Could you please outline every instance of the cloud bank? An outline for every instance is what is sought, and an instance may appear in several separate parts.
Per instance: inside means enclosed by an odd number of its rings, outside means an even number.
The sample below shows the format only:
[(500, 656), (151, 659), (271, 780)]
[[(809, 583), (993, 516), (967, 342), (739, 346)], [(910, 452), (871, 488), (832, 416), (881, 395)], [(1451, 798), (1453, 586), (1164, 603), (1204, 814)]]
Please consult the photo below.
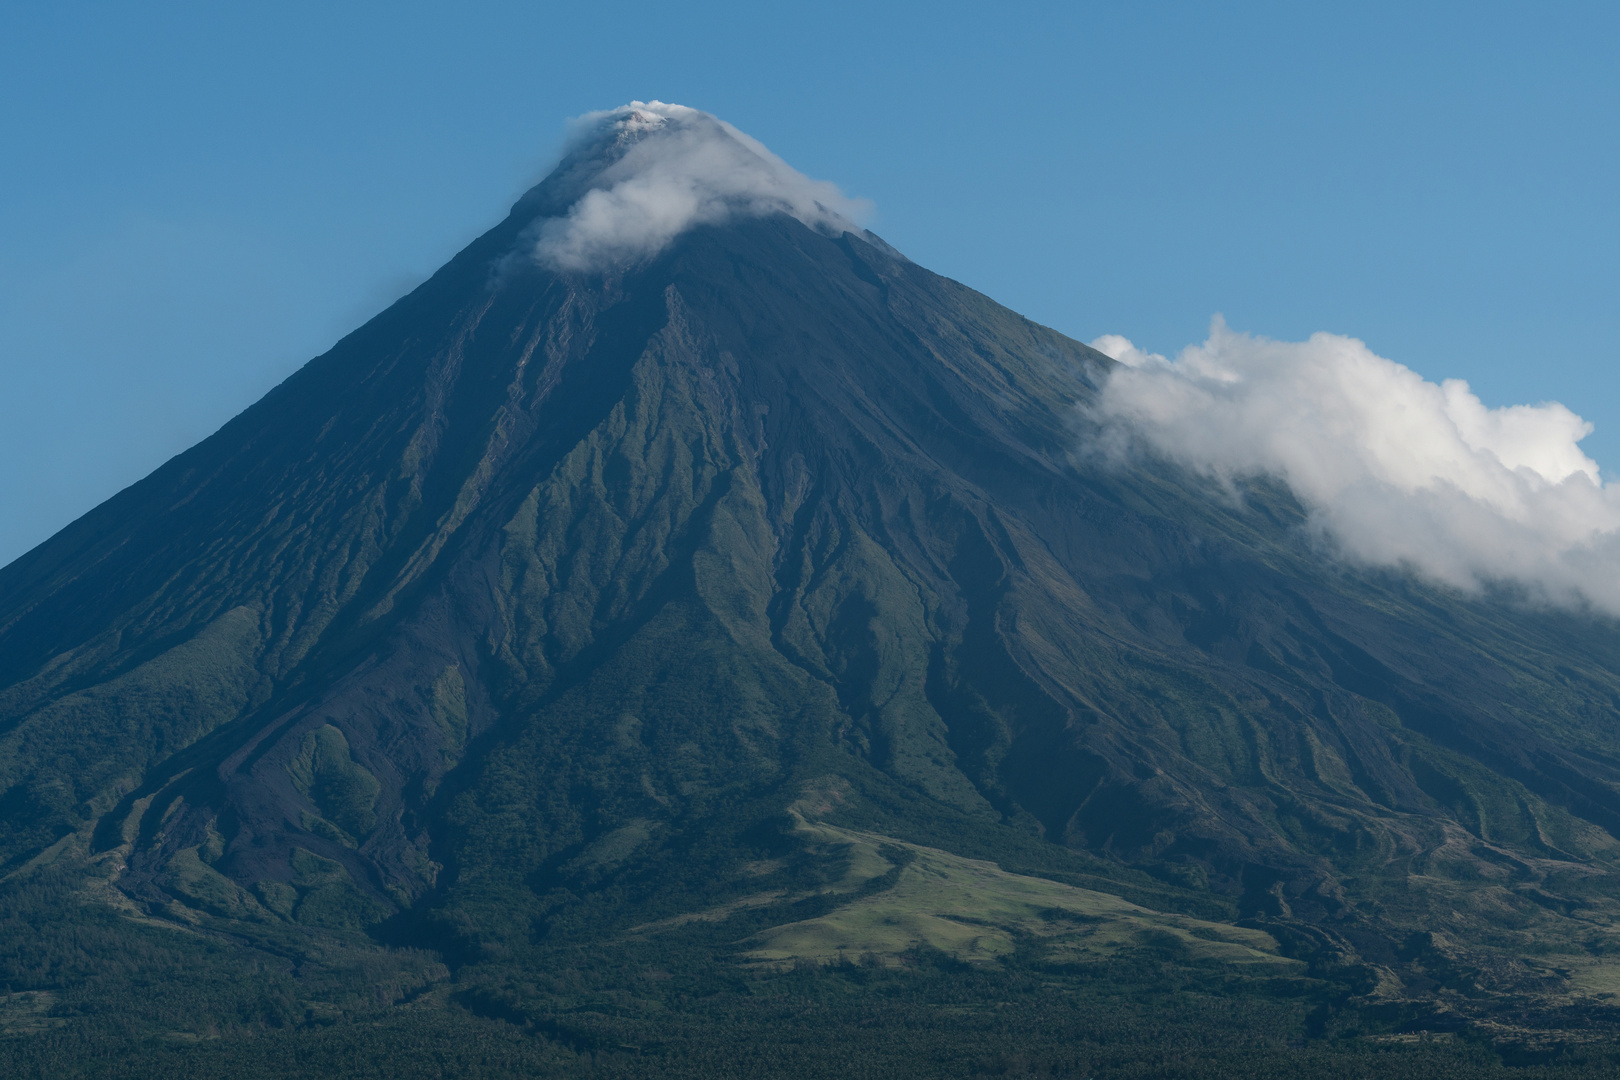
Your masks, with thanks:
[(569, 154), (585, 156), (586, 188), (561, 215), (541, 221), (534, 239), (534, 257), (544, 265), (560, 270), (597, 270), (627, 264), (656, 254), (681, 233), (697, 225), (720, 223), (734, 217), (787, 213), (810, 226), (830, 232), (856, 231), (869, 206), (844, 195), (835, 185), (803, 176), (752, 138), (706, 112), (654, 100), (579, 117)]
[(1577, 446), (1593, 426), (1558, 402), (1488, 409), (1461, 379), (1431, 383), (1404, 366), (1376, 355), (1357, 339), (1319, 332), (1304, 342), (1281, 342), (1232, 331), (1217, 316), (1206, 343), (1186, 348), (1174, 361), (1141, 350), (1117, 334), (1099, 338), (1092, 346), (1121, 362), (1102, 389), (1095, 411), (1113, 440), (1144, 443), (1171, 459), (1225, 481), (1262, 474), (1280, 476), (1310, 509), (1315, 526), (1347, 557), (1369, 564), (1407, 567), (1469, 591), (1491, 582), (1515, 582), (1545, 601), (1620, 615), (1620, 489), (1603, 485), (1597, 465)]

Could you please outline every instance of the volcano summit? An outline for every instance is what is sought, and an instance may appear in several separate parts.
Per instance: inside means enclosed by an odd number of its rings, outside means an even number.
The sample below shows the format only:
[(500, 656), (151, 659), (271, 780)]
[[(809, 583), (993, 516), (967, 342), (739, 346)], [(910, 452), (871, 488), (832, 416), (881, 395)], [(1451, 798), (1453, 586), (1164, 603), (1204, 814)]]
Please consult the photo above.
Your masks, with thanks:
[(11, 1075), (560, 1075), (656, 1076), (1301, 1075), (1464, 1075), (1532, 1059), (1573, 1078), (1613, 1068), (1620, 972), (1620, 634), (1612, 621), (1331, 561), (1283, 480), (1224, 482), (1164, 457), (1101, 453), (1093, 408), (1116, 362), (915, 265), (858, 225), (863, 205), (797, 173), (744, 134), (695, 109), (641, 103), (586, 118), (558, 168), (437, 274), (205, 440), (0, 571), (0, 1024)]

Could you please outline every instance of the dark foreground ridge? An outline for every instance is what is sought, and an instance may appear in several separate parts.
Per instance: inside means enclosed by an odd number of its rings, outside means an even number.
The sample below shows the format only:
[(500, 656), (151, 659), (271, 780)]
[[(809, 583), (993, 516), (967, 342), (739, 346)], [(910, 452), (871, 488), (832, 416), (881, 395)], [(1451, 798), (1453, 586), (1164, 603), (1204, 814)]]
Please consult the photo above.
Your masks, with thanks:
[(781, 213), (697, 228), (629, 270), (555, 273), (513, 255), (535, 218), (566, 205), (567, 166), (437, 275), (194, 448), (0, 572), (0, 1070), (11, 1076), (1341, 1076), (1612, 1076), (1620, 1027), (1620, 633), (1606, 620), (1538, 611), (1324, 562), (1287, 490), (1257, 483), (1239, 500), (1165, 464), (1094, 455), (1085, 409), (1112, 362), (898, 256), (871, 235), (828, 235)]

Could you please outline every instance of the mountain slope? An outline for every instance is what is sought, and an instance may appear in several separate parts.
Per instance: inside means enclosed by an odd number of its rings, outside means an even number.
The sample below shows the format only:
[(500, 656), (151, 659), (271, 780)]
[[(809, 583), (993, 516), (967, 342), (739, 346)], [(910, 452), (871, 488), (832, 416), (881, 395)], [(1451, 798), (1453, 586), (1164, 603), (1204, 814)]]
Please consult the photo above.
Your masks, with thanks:
[[(1058, 965), (1118, 954), (1084, 944), (1086, 918), (1105, 918), (1117, 944), (1169, 926), (1187, 963), (1208, 961), (1175, 919), (1206, 919), (1208, 940), (1262, 942), (1368, 1006), (1547, 1028), (1560, 1008), (1605, 1016), (1620, 823), (1620, 636), (1610, 622), (1452, 594), (1411, 578), (1335, 565), (1316, 550), (1286, 489), (1256, 482), (1238, 499), (1164, 463), (1104, 456), (1086, 410), (1112, 361), (903, 259), (872, 236), (770, 211), (696, 224), (647, 257), (602, 269), (555, 269), (523, 255), (617, 151), (587, 142), (500, 224), (419, 288), (206, 440), (0, 572), (0, 873), (83, 872), (79, 893), (126, 922), (184, 927), (244, 950), (312, 950), (427, 949), (450, 966), (439, 975), (393, 951), (400, 986), (444, 980), (473, 1011), (535, 1023), (577, 1049), (583, 1028), (556, 1027), (556, 976), (585, 945), (615, 959), (578, 985), (613, 994), (655, 954), (677, 969), (950, 947), (960, 935), (875, 933), (866, 912), (918, 912), (921, 865), (946, 878), (985, 858), (1019, 880), (985, 886), (987, 941), (1019, 942)], [(1049, 895), (1029, 874), (1134, 900), (1151, 915), (1061, 916), (1014, 897)], [(917, 924), (964, 918), (956, 899)], [(963, 952), (986, 964), (1009, 945)]]

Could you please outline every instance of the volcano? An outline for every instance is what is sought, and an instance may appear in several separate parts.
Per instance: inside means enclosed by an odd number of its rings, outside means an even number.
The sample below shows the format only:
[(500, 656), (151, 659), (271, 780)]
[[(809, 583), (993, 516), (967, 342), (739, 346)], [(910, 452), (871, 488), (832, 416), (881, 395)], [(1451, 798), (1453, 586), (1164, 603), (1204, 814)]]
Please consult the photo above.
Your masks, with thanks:
[(1104, 1069), (1157, 1046), (1142, 1017), (1214, 1035), (1185, 1075), (1259, 1060), (1325, 1077), (1375, 1051), (1420, 1072), (1450, 1048), (1405, 1033), (1439, 1030), (1476, 1056), (1566, 1053), (1568, 1068), (1609, 1068), (1620, 973), (1620, 636), (1611, 620), (1472, 594), (1325, 556), (1286, 485), (1260, 478), (1234, 492), (1152, 455), (1103, 453), (1090, 407), (1115, 362), (909, 260), (855, 223), (861, 208), (707, 114), (652, 102), (592, 116), (554, 173), (434, 276), (199, 444), (0, 571), (0, 865), (11, 1063), (68, 1075), (110, 1055), (130, 1068), (343, 1073), (357, 1051), (405, 1076), (429, 1031), (454, 1069), (615, 1070), (631, 1075), (987, 1075), (1030, 1053), (1053, 1068)]

